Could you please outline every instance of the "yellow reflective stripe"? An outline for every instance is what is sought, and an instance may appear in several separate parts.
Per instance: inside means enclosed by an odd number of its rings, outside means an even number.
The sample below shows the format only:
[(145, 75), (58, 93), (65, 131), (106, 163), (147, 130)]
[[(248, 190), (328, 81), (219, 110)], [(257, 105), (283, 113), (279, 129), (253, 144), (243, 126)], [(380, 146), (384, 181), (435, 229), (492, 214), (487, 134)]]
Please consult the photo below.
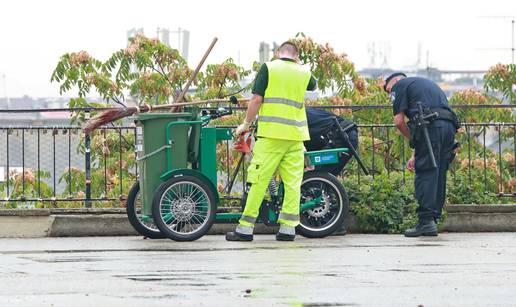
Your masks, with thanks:
[(272, 116), (259, 116), (258, 118), (258, 122), (262, 122), (275, 123), (283, 124), (291, 126), (302, 127), (307, 126), (307, 122), (306, 120), (300, 121), (278, 117)]
[(290, 214), (284, 213), (280, 213), (278, 220), (295, 221), (299, 221), (300, 217), (299, 215)]
[(237, 225), (236, 230), (236, 232), (241, 234), (248, 235), (253, 235), (253, 232), (254, 228), (252, 227), (247, 226)]
[(265, 103), (282, 104), (294, 107), (300, 109), (302, 109), (304, 105), (304, 103), (301, 103), (293, 100), (282, 98), (278, 98), (272, 97), (274, 98), (269, 97), (265, 97), (263, 102)]
[(279, 233), (281, 233), (289, 235), (295, 235), (295, 227), (285, 225), (281, 225), (279, 231)]
[(245, 216), (247, 215), (242, 215), (241, 218), (241, 220), (245, 221), (252, 224), (255, 224), (256, 219), (255, 217)]

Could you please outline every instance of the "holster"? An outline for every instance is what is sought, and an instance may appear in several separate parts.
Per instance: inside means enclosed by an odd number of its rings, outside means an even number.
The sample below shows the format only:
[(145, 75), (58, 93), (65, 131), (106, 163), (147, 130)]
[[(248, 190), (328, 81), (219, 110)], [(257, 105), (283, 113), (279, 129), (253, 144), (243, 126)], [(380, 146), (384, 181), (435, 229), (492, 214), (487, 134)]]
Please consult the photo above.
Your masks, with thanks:
[(417, 126), (414, 122), (410, 121), (407, 124), (410, 133), (409, 144), (410, 148), (414, 149), (415, 147), (416, 142), (419, 140), (421, 134)]

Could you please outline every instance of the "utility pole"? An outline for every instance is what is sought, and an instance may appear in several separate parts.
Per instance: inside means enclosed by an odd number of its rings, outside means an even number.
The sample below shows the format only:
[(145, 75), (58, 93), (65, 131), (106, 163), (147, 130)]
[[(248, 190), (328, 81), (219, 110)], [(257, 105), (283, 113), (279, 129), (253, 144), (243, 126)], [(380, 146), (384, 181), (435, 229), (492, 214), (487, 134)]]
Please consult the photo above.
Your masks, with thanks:
[(10, 109), (10, 99), (8, 95), (7, 84), (7, 77), (5, 73), (2, 74), (2, 75), (4, 90), (4, 95), (6, 100), (7, 108), (8, 109)]
[(422, 49), (422, 45), (421, 42), (418, 42), (417, 47), (417, 58), (415, 66), (416, 66), (416, 70), (419, 70), (421, 66)]
[(512, 64), (514, 64), (514, 17), (511, 21), (511, 34), (512, 38), (511, 36), (512, 44), (511, 50), (512, 56)]
[(498, 50), (502, 49), (503, 50), (507, 50), (509, 49), (511, 52), (511, 64), (515, 64), (515, 24), (516, 16), (480, 16), (480, 18), (498, 19), (509, 20), (511, 21), (511, 46), (510, 48), (487, 48), (487, 50)]
[(427, 78), (430, 78), (430, 57), (429, 53), (430, 53), (428, 49), (426, 52), (426, 68)]

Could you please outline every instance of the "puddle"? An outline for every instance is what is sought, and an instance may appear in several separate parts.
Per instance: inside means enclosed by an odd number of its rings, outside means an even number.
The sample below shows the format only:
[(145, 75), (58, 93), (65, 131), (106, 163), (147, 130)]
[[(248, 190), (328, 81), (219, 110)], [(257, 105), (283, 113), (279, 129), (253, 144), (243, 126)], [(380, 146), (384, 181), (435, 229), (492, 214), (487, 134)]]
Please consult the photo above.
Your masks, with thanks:
[[(358, 304), (350, 303), (304, 303), (299, 306), (301, 307), (327, 307), (348, 306), (358, 306)], [(294, 306), (296, 306), (295, 304)]]
[(148, 275), (112, 275), (113, 277), (129, 279), (129, 280), (142, 281), (191, 281), (195, 280), (195, 278), (183, 277), (177, 277), (167, 276), (165, 275), (163, 276), (155, 274), (150, 274)]
[(125, 249), (81, 249), (59, 250), (37, 250), (15, 251), (1, 251), (0, 255), (33, 254), (60, 254), (83, 253), (102, 253), (125, 252), (212, 252), (223, 251), (268, 250), (287, 250), (297, 249), (304, 250), (309, 248), (312, 249), (334, 249), (357, 248), (392, 247), (437, 247), (444, 246), (443, 244), (435, 243), (419, 243), (415, 244), (393, 244), (349, 245), (319, 245), (315, 247), (310, 245), (285, 245), (265, 246), (247, 245), (243, 247), (237, 247), (203, 248), (147, 248)]
[(97, 258), (62, 258), (42, 259), (32, 258), (28, 257), (24, 257), (24, 259), (28, 259), (36, 262), (43, 263), (64, 263), (85, 262), (99, 262), (104, 260), (105, 259)]
[(375, 271), (382, 272), (411, 272), (410, 270), (404, 269), (387, 269), (385, 270), (377, 270)]
[[(142, 299), (168, 299), (180, 297), (178, 295), (166, 294), (164, 295), (160, 295), (138, 296), (131, 296), (131, 298)], [(126, 297), (122, 297), (125, 299), (126, 299)]]

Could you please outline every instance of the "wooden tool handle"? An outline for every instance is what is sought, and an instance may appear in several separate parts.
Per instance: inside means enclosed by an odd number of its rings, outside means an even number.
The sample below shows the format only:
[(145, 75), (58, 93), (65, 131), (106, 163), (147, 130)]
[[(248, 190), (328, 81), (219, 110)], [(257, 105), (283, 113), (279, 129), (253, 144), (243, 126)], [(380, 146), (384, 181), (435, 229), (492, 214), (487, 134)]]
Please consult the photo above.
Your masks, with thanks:
[(174, 107), (175, 106), (179, 106), (179, 103), (181, 103), (183, 99), (191, 84), (196, 77), (206, 59), (212, 50), (214, 46), (218, 39), (215, 37), (210, 45), (208, 49), (194, 71), (192, 73), (184, 88), (175, 101)]
[[(229, 102), (229, 100), (227, 99), (213, 99), (209, 100), (205, 100), (189, 102), (177, 103), (168, 104), (151, 106), (149, 110), (154, 110), (167, 109), (173, 107), (189, 106), (213, 103), (220, 103)], [(247, 98), (242, 98), (244, 99), (238, 99), (238, 102), (247, 102), (251, 99)], [(139, 108), (149, 111), (148, 107), (144, 106)]]

